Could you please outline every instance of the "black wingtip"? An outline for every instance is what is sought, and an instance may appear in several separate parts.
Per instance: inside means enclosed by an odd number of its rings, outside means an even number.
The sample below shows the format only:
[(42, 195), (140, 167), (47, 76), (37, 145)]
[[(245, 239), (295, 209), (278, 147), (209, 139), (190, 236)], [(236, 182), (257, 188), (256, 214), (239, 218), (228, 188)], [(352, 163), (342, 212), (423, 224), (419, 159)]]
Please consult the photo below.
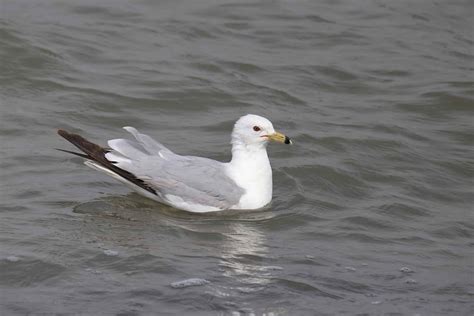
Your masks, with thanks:
[(85, 154), (83, 154), (67, 150), (56, 148), (54, 149), (62, 152), (65, 152), (71, 154), (84, 158), (89, 159), (91, 159), (91, 157)]
[(62, 129), (58, 129), (57, 132), (60, 136), (64, 138), (81, 150), (84, 154), (61, 149), (57, 149), (57, 150), (68, 153), (90, 160), (94, 161), (134, 184), (148, 191), (153, 194), (157, 195), (156, 191), (150, 186), (130, 172), (120, 168), (117, 166), (115, 161), (109, 161), (105, 156), (110, 150), (102, 147), (89, 141), (81, 136), (77, 134), (70, 133)]
[(58, 129), (57, 131), (57, 135), (58, 134), (63, 137), (67, 136), (69, 133), (70, 132), (66, 132), (68, 131), (62, 129)]

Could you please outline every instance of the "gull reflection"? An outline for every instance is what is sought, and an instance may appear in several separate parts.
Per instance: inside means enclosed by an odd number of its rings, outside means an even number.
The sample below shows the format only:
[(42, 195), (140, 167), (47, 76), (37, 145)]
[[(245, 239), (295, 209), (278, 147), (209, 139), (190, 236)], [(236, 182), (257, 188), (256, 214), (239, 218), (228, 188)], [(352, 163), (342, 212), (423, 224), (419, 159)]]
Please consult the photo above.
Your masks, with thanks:
[(132, 251), (136, 253), (146, 253), (161, 259), (172, 260), (179, 258), (184, 268), (209, 264), (209, 259), (217, 258), (218, 273), (225, 278), (222, 283), (225, 290), (244, 292), (256, 291), (271, 281), (272, 274), (282, 268), (266, 264), (271, 260), (266, 242), (266, 237), (261, 228), (262, 222), (273, 217), (274, 213), (268, 210), (256, 211), (227, 211), (205, 214), (192, 214), (146, 200), (132, 193), (126, 196), (109, 196), (81, 204), (75, 207), (74, 212), (93, 216), (84, 218), (85, 228), (82, 232), (97, 245), (102, 244), (106, 247), (120, 247), (131, 255)]
[(268, 257), (268, 249), (265, 243), (266, 239), (264, 234), (259, 229), (258, 224), (246, 222), (247, 223), (233, 223), (228, 226), (229, 230), (226, 234), (227, 238), (222, 245), (221, 259), (219, 265), (222, 269), (224, 276), (237, 278), (241, 282), (248, 285), (263, 285), (269, 283), (268, 274), (265, 267), (260, 263)]

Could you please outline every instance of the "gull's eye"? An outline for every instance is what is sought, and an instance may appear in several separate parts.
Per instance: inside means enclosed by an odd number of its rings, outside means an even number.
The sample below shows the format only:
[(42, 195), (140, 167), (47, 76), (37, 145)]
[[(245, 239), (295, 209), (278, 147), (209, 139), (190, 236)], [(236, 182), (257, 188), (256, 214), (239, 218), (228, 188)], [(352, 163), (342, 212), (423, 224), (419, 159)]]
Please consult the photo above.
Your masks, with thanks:
[(261, 128), (257, 126), (255, 126), (254, 125), (253, 130), (257, 132), (261, 130)]

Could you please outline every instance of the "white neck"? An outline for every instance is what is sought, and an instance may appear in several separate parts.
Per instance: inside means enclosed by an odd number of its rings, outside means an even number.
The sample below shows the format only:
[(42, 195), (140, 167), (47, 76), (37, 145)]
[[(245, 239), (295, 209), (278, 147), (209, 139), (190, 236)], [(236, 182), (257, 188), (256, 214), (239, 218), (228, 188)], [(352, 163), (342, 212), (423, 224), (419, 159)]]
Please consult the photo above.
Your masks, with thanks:
[(261, 208), (270, 202), (272, 197), (272, 172), (266, 149), (266, 143), (245, 144), (233, 138), (232, 143), (232, 160), (227, 166), (228, 175), (241, 187), (246, 191), (238, 203), (234, 208), (243, 209), (250, 209)]

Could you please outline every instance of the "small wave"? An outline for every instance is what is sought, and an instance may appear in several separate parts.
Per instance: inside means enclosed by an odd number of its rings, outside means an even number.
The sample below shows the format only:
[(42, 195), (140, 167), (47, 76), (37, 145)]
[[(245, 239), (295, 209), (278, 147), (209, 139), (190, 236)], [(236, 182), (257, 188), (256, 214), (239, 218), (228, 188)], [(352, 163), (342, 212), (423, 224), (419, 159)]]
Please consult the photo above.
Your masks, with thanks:
[(362, 227), (368, 229), (377, 229), (392, 230), (396, 228), (393, 226), (376, 219), (367, 217), (365, 216), (350, 216), (342, 219), (343, 222), (351, 225), (351, 227), (356, 226)]
[(380, 213), (393, 217), (403, 219), (412, 219), (418, 217), (427, 217), (431, 216), (430, 211), (419, 206), (413, 206), (403, 203), (392, 203), (388, 204), (385, 204), (378, 207)]
[(28, 287), (46, 280), (58, 276), (67, 269), (61, 265), (38, 260), (25, 259), (21, 259), (15, 256), (11, 256), (0, 262), (0, 268), (1, 274), (0, 281), (0, 285), (4, 286), (21, 287)]
[(171, 287), (178, 289), (180, 288), (184, 288), (192, 286), (200, 286), (210, 284), (211, 282), (207, 280), (198, 278), (189, 278), (191, 279), (187, 279), (171, 283)]
[(317, 296), (328, 297), (328, 298), (337, 299), (342, 299), (342, 297), (338, 295), (327, 292), (320, 289), (315, 286), (302, 281), (291, 280), (287, 279), (281, 279), (276, 278), (272, 279), (276, 284), (281, 285), (289, 289), (290, 290), (303, 293), (311, 293)]

